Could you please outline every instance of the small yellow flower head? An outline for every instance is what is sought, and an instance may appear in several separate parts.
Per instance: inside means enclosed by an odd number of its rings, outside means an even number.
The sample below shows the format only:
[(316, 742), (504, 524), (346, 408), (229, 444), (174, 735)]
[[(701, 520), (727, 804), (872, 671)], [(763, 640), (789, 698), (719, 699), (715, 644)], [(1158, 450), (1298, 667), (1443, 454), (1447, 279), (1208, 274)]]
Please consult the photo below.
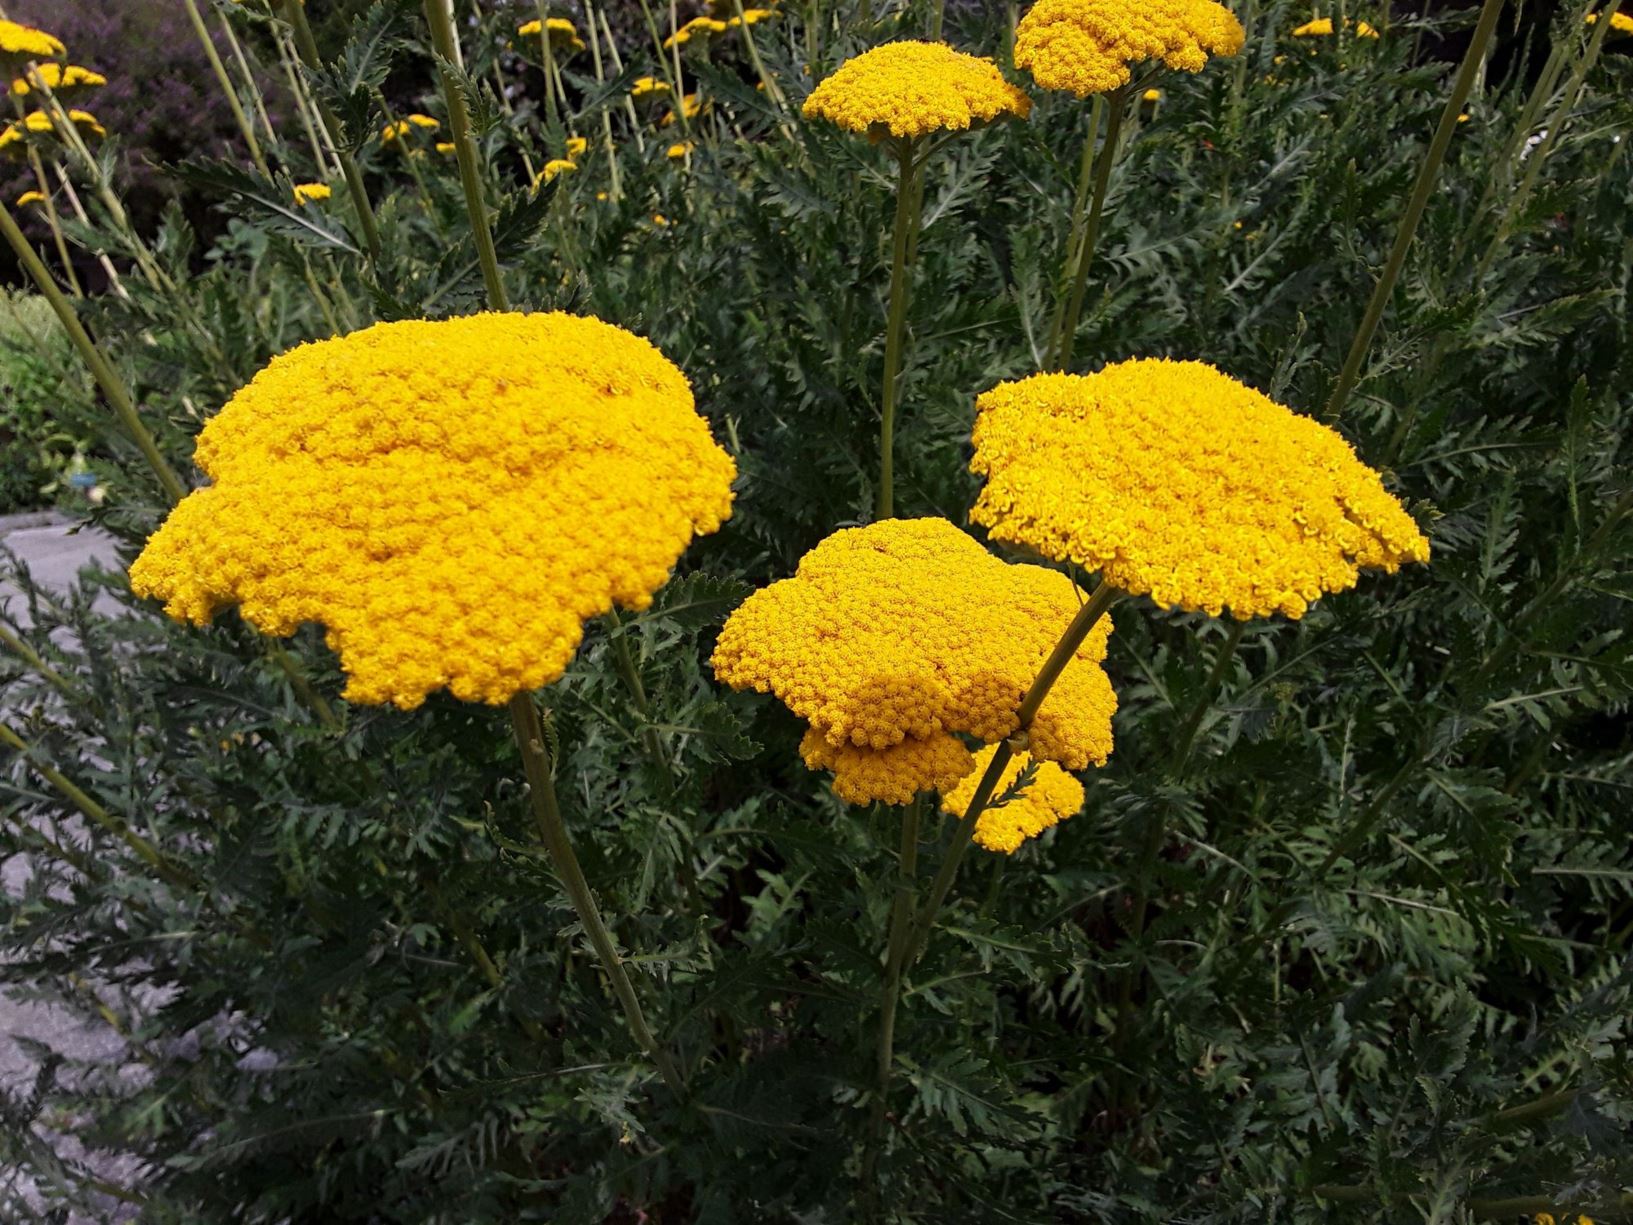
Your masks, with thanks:
[[(686, 119), (695, 118), (699, 113), (701, 108), (701, 101), (695, 92), (682, 97), (682, 106)], [(676, 112), (672, 109), (665, 113), (660, 122), (660, 126), (670, 126), (677, 122)]]
[(45, 203), (46, 197), (40, 191), (31, 189), (23, 192), (16, 199), (15, 203), (17, 207), (25, 207)]
[(659, 228), (668, 228), (673, 224), (667, 217), (660, 213), (654, 213), (651, 218), (654, 225)]
[(978, 398), (971, 470), (988, 478), (970, 515), (997, 540), (1102, 571), (1105, 581), (1164, 606), (1246, 618), (1281, 612), (1295, 619), (1320, 595), (1353, 587), (1363, 567), (1395, 572), (1403, 562), (1427, 562), (1430, 546), (1406, 511), (1336, 431), (1295, 413), (1202, 362), (1140, 358), (1111, 365), (1093, 375), (1042, 374), (999, 385)]
[(537, 19), (529, 21), (518, 27), (518, 34), (525, 38), (537, 38), (547, 29), (550, 49), (554, 51), (564, 47), (573, 52), (583, 51), (586, 47), (572, 22), (566, 18), (550, 17), (543, 28)]
[(1200, 72), (1209, 56), (1235, 56), (1244, 44), (1245, 31), (1232, 12), (1213, 0), (1039, 0), (1017, 25), (1014, 52), (1015, 66), (1029, 70), (1038, 84), (1046, 89), (1071, 92), (1080, 98), (1122, 87), (1131, 80), (1130, 64), (1156, 59), (1171, 69)]
[(92, 90), (107, 85), (106, 77), (95, 71), (76, 65), (65, 66), (50, 62), (37, 65), (28, 73), (12, 81), (11, 92), (15, 97), (25, 97), (41, 83), (60, 101), (66, 103)]
[[(0, 134), (0, 154), (13, 159), (21, 158), (30, 141), (35, 138), (48, 138), (54, 136), (56, 131), (51, 115), (42, 110), (28, 113), (23, 120), (9, 124)], [(67, 114), (81, 138), (88, 140), (105, 137), (106, 131), (90, 112), (79, 109), (70, 109)]]
[(332, 194), (331, 188), (326, 183), (308, 183), (296, 184), (293, 189), (293, 196), (296, 204), (303, 205), (309, 203), (323, 201), (330, 199)]
[(435, 131), (440, 128), (440, 122), (433, 117), (418, 113), (414, 113), (385, 126), (381, 133), (383, 142), (388, 144), (397, 142), (411, 134), (416, 130)]
[[(1054, 762), (1043, 762), (1026, 788), (1000, 807), (987, 807), (978, 819), (971, 839), (986, 850), (1012, 855), (1028, 838), (1033, 838), (1080, 811), (1086, 798), (1083, 785)], [(995, 744), (977, 752), (973, 768), (956, 787), (943, 792), (941, 811), (960, 817), (966, 812), (978, 784), (996, 750)], [(1032, 758), (1024, 751), (1016, 753), (1002, 774), (993, 794), (994, 800), (1011, 787)]]
[(574, 159), (584, 154), (588, 148), (588, 139), (577, 136), (570, 136), (566, 142), (566, 154), (569, 159)]
[[(1611, 28), (1613, 32), (1633, 34), (1633, 14), (1629, 14), (1618, 11), (1613, 11), (1610, 17)], [(1599, 18), (1599, 12), (1589, 12), (1584, 19), (1587, 24), (1596, 24)]]
[(940, 130), (963, 130), (1005, 117), (1027, 117), (1032, 103), (1025, 93), (1005, 80), (992, 61), (958, 52), (944, 43), (897, 41), (880, 46), (848, 60), (815, 87), (804, 103), (802, 113), (807, 119), (823, 118), (844, 129), (877, 139), (919, 137)]
[(687, 141), (671, 144), (666, 151), (666, 156), (672, 160), (682, 160), (695, 149), (695, 142)]
[(880, 749), (850, 744), (832, 745), (820, 730), (811, 726), (801, 740), (800, 757), (811, 770), (827, 770), (833, 774), (832, 787), (835, 793), (849, 804), (863, 806), (873, 803), (905, 805), (921, 792), (949, 790), (974, 769), (975, 759), (959, 739), (948, 733), (937, 733), (927, 738), (908, 737), (898, 744)]
[(662, 44), (665, 50), (689, 43), (694, 37), (703, 38), (709, 35), (724, 32), (729, 28), (727, 22), (705, 16), (699, 16), (689, 21), (665, 40)]
[(776, 10), (763, 8), (745, 8), (741, 17), (733, 16), (727, 19), (726, 23), (728, 27), (735, 28), (739, 26), (751, 26), (778, 16)]
[(454, 156), (456, 153), (456, 145), (452, 142), (440, 141), (435, 143), (435, 150), (439, 155), (448, 156)]
[(305, 622), (320, 622), (349, 679), (345, 695), (350, 701), (412, 708), (442, 687), (461, 700), (496, 703), (559, 679), (581, 640), (583, 621), (617, 607), (644, 609), (694, 535), (713, 533), (730, 514), (735, 464), (713, 441), (682, 373), (648, 342), (608, 323), (561, 314), (490, 313), (446, 320), (381, 323), (337, 339), (305, 344), (272, 360), (206, 424), (197, 441), (196, 463), (214, 482), (188, 495), (151, 538), (129, 572), (134, 592), (162, 600), (171, 617), (201, 625), (230, 603), (262, 633), (285, 637)]
[(543, 167), (535, 177), (533, 184), (534, 188), (552, 181), (561, 174), (576, 172), (577, 168), (576, 163), (569, 159), (551, 159), (545, 163)]
[(666, 81), (648, 76), (636, 78), (631, 87), (631, 97), (636, 98), (669, 93), (670, 88)]
[(1160, 102), (1163, 97), (1163, 90), (1156, 88), (1149, 88), (1142, 92), (1141, 100), (1146, 103), (1154, 104)]
[[(956, 732), (995, 742), (1015, 731), (1022, 697), (1082, 602), (1080, 594), (1065, 575), (1039, 566), (1006, 564), (945, 519), (889, 520), (833, 533), (802, 559), (795, 575), (752, 594), (725, 622), (712, 661), (717, 679), (734, 688), (773, 693), (833, 748), (889, 750), (913, 741), (923, 742), (900, 759), (845, 758), (847, 772), (874, 777), (922, 767), (951, 768), (952, 749), (931, 742)], [(1117, 700), (1101, 667), (1112, 623), (1103, 617), (1055, 684), (1030, 729), (1033, 754), (1078, 769), (1104, 762), (1112, 747), (1110, 720)], [(921, 790), (945, 786), (922, 772), (914, 785)]]
[(66, 54), (64, 45), (56, 38), (40, 30), (8, 20), (0, 20), (0, 65), (8, 71), (16, 71), (30, 61), (59, 60)]
[[(1293, 29), (1293, 36), (1298, 38), (1321, 37), (1330, 37), (1336, 32), (1332, 18), (1318, 18)], [(1362, 21), (1354, 25), (1354, 32), (1357, 37), (1375, 39), (1380, 37), (1379, 32), (1367, 22)], [(1349, 28), (1350, 24), (1346, 19), (1345, 28)]]

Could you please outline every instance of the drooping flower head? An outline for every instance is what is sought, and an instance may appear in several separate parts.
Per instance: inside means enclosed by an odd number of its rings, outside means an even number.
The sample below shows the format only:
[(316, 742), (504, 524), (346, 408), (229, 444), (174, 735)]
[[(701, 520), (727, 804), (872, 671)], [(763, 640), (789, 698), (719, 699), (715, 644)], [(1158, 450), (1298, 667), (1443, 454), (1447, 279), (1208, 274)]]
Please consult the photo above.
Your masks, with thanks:
[(10, 89), (14, 97), (25, 98), (41, 84), (60, 102), (67, 104), (98, 88), (107, 85), (106, 77), (96, 71), (77, 65), (62, 66), (52, 61), (40, 64), (12, 81)]
[[(1083, 785), (1054, 762), (1042, 762), (1024, 789), (1001, 805), (984, 807), (972, 833), (973, 842), (990, 851), (1012, 855), (1023, 843), (1080, 811), (1086, 798)], [(997, 748), (989, 745), (976, 754), (975, 769), (964, 777), (957, 786), (943, 793), (941, 809), (950, 815), (963, 816), (974, 797), (974, 793)], [(1002, 773), (992, 794), (995, 801), (1020, 779), (1022, 770), (1032, 763), (1029, 753), (1017, 751)]]
[(1199, 72), (1210, 56), (1235, 56), (1244, 44), (1245, 31), (1232, 12), (1213, 0), (1039, 0), (1017, 25), (1014, 50), (1015, 66), (1029, 70), (1038, 84), (1045, 89), (1070, 92), (1081, 98), (1126, 86), (1131, 80), (1131, 64), (1155, 60), (1172, 69)]
[[(1335, 28), (1333, 20), (1329, 17), (1315, 19), (1299, 26), (1291, 32), (1295, 38), (1330, 37), (1334, 34)], [(1380, 39), (1379, 31), (1367, 22), (1362, 21), (1353, 24), (1353, 31), (1358, 38)], [(1343, 28), (1350, 29), (1352, 24), (1346, 19)]]
[(802, 112), (806, 118), (823, 118), (846, 130), (867, 135), (872, 139), (913, 138), (944, 130), (963, 130), (1005, 117), (1026, 118), (1032, 102), (1023, 91), (1006, 81), (992, 61), (958, 52), (944, 43), (900, 41), (882, 45), (846, 61), (807, 96)]
[(971, 470), (987, 478), (970, 517), (988, 528), (992, 538), (1102, 571), (1105, 580), (1132, 594), (1148, 594), (1160, 605), (1247, 618), (1280, 612), (1295, 618), (1324, 593), (1351, 588), (1365, 567), (1393, 572), (1404, 562), (1427, 562), (1430, 545), (1404, 509), (1336, 431), (1288, 409), (1202, 362), (1136, 358), (1089, 375), (1043, 374), (999, 385), (978, 398)]
[[(884, 520), (834, 533), (803, 558), (795, 575), (755, 593), (726, 621), (712, 659), (717, 678), (732, 687), (772, 693), (813, 729), (801, 751), (810, 765), (836, 771), (836, 788), (846, 800), (901, 803), (920, 790), (945, 789), (973, 765), (955, 732), (993, 743), (1016, 731), (1020, 701), (1082, 602), (1080, 594), (1064, 574), (1040, 566), (1006, 564), (945, 519)], [(1110, 720), (1117, 700), (1101, 667), (1111, 626), (1103, 617), (1061, 675), (1029, 730), (1032, 752), (1074, 770), (1104, 762), (1112, 747)]]
[(497, 703), (558, 679), (581, 641), (582, 621), (613, 608), (644, 609), (694, 535), (715, 532), (730, 512), (735, 464), (713, 441), (682, 373), (647, 341), (601, 321), (562, 314), (492, 313), (448, 320), (381, 323), (341, 338), (303, 345), (274, 359), (204, 427), (195, 460), (214, 483), (187, 496), (150, 540), (130, 570), (133, 591), (163, 600), (170, 616), (201, 625), (230, 603), (261, 632), (284, 637), (306, 622), (322, 623), (348, 677), (347, 699), (412, 708), (440, 687), (463, 700)]
[(8, 73), (14, 73), (31, 61), (60, 60), (66, 53), (64, 45), (55, 37), (38, 29), (8, 20), (0, 19), (0, 67)]

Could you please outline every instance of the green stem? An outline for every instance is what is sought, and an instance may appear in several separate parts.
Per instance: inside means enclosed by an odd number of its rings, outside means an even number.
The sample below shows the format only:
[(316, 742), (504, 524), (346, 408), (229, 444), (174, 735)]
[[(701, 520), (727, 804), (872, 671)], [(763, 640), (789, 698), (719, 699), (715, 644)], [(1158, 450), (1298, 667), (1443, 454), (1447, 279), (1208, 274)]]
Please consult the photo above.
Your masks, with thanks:
[(876, 1045), (876, 1090), (871, 1112), (868, 1145), (864, 1158), (863, 1181), (865, 1193), (872, 1199), (876, 1197), (875, 1177), (882, 1150), (890, 1084), (893, 1072), (895, 1023), (901, 996), (901, 988), (910, 937), (923, 801), (922, 796), (916, 795), (903, 811), (896, 887), (894, 893), (884, 962), (879, 1023)]
[(915, 171), (914, 149), (911, 140), (895, 144), (899, 172), (893, 233), (891, 274), (887, 317), (880, 445), (880, 477), (876, 506), (876, 519), (884, 520), (894, 516), (893, 461), (895, 421), (907, 296), (908, 250), (911, 235)]
[(1079, 173), (1070, 218), (1069, 232), (1057, 288), (1055, 310), (1052, 318), (1043, 360), (1046, 366), (1058, 349), (1070, 288), (1070, 276), (1078, 261), (1083, 231), (1084, 214), (1089, 200), (1099, 128), (1105, 104), (1104, 95), (1096, 94), (1092, 103), (1089, 122), (1082, 149)]
[(253, 162), (262, 175), (270, 180), (272, 176), (249, 118), (243, 107), (231, 78), (217, 51), (210, 33), (194, 0), (183, 0), (184, 6), (231, 113), (244, 139)]
[(1245, 632), (1246, 622), (1234, 618), (1225, 643), (1219, 651), (1196, 703), (1177, 739), (1173, 760), (1173, 773), (1177, 776), (1184, 770), (1202, 722), (1207, 712), (1211, 707)]
[(1059, 337), (1056, 356), (1051, 368), (1063, 372), (1071, 363), (1086, 289), (1088, 273), (1095, 254), (1111, 170), (1117, 154), (1121, 128), (1132, 86), (1126, 86), (1111, 92), (1106, 132), (1097, 163), (1090, 211), (1078, 253), (1070, 299)]
[(1505, 0), (1484, 0), (1478, 21), (1418, 175), (1406, 209), (1398, 225), (1393, 246), (1377, 282), (1325, 410), (1326, 420), (1338, 420), (1359, 378), (1360, 372), (1402, 269), (1418, 225), (1427, 206), (1447, 150), (1458, 126), (1457, 119), (1472, 90)]
[(72, 696), (73, 691), (71, 684), (64, 676), (49, 665), (33, 648), (4, 625), (0, 625), (0, 643), (18, 657), (44, 679), (65, 696)]
[[(483, 195), (478, 154), (464, 97), (456, 81), (445, 67), (438, 67), (469, 218), (490, 306), (497, 311), (508, 311), (509, 304), (499, 267)], [(423, 7), (429, 24), (434, 48), (447, 64), (456, 64), (460, 58), (452, 21), (444, 0), (425, 0)]]
[(230, 50), (242, 76), (252, 101), (256, 115), (270, 147), (276, 149), (279, 140), (266, 109), (264, 96), (243, 47), (226, 15), (218, 12), (217, 16)]
[(987, 805), (1015, 751), (1016, 742), (1023, 740), (1047, 695), (1094, 625), (1124, 593), (1103, 580), (1071, 621), (1025, 695), (1017, 712), (1017, 731), (997, 745), (991, 762), (979, 782), (964, 815), (953, 832), (951, 844), (912, 926), (902, 968), (910, 968), (924, 952), (938, 912), (951, 887), (961, 861), (967, 851), (977, 821)]
[(137, 447), (172, 501), (180, 501), (187, 489), (160, 452), (153, 437), (139, 417), (134, 403), (123, 382), (80, 323), (72, 307), (16, 224), (8, 208), (0, 204), (0, 228), (19, 261), (48, 301), (73, 345), (107, 398), (125, 431)]
[[(370, 202), (364, 178), (353, 154), (346, 146), (342, 129), (336, 116), (322, 99), (314, 97), (313, 102), (346, 181), (351, 202), (356, 213), (371, 264), (377, 264), (381, 254), (381, 241), (376, 218)], [(303, 0), (282, 0), (282, 9), (291, 28), (299, 57), (308, 69), (314, 72), (322, 68), (322, 58), (304, 11)]]
[(633, 1037), (654, 1063), (666, 1084), (680, 1098), (686, 1097), (685, 1084), (667, 1051), (662, 1047), (648, 1025), (621, 958), (596, 903), (570, 841), (560, 811), (553, 779), (553, 767), (540, 717), (529, 693), (519, 693), (510, 700), (509, 711), (529, 787), (530, 802), (540, 837), (551, 858), (571, 902), (624, 1011)]

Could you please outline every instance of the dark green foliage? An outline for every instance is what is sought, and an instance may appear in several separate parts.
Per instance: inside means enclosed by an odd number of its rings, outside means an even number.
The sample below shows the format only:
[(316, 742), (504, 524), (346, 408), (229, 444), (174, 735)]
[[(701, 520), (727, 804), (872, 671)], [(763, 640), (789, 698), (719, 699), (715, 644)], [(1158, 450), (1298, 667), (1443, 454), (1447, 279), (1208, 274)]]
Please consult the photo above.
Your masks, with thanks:
[[(325, 729), (256, 636), (229, 614), (205, 631), (176, 627), (106, 578), (121, 616), (36, 593), (24, 639), (63, 677), (66, 693), (0, 647), (1, 710), (37, 760), (0, 749), (0, 848), (29, 854), (36, 874), (6, 909), (4, 979), (100, 1023), (92, 992), (130, 1036), (130, 1068), (53, 1065), (0, 1100), (0, 1149), (61, 1203), (107, 1218), (106, 1188), (47, 1152), (43, 1132), (72, 1125), (90, 1146), (140, 1159), (127, 1185), (145, 1221), (856, 1221), (899, 814), (845, 809), (797, 759), (795, 722), (768, 699), (722, 692), (706, 667), (715, 629), (736, 602), (873, 504), (891, 179), (880, 149), (794, 118), (785, 137), (746, 64), (721, 43), (689, 169), (664, 158), (675, 128), (628, 135), (618, 93), (590, 99), (571, 130), (595, 139), (606, 106), (619, 126), (621, 200), (611, 200), (604, 152), (533, 197), (523, 172), (561, 149), (525, 96), (479, 117), (508, 286), (519, 307), (590, 312), (647, 334), (680, 365), (743, 474), (732, 521), (693, 547), (650, 611), (592, 627), (568, 677), (545, 692), (566, 819), (654, 1021), (691, 1074), (693, 1098), (675, 1101), (636, 1048), (526, 816), (520, 765), (502, 712), (435, 697), (417, 712), (345, 707), (333, 658), (312, 629), (287, 646), (344, 723)], [(1628, 63), (1607, 56), (1496, 258), (1479, 268), (1512, 193), (1487, 198), (1528, 84), (1491, 79), (1458, 138), (1342, 430), (1433, 535), (1433, 563), (1321, 600), (1303, 620), (1232, 624), (1120, 604), (1109, 665), (1120, 699), (1117, 753), (1091, 778), (1086, 810), (1010, 859), (971, 853), (924, 959), (908, 973), (877, 1201), (894, 1221), (1460, 1221), (1571, 1207), (1611, 1221), (1633, 1177), (1629, 1051), (1633, 869), (1627, 822), (1633, 513), (1625, 441), (1633, 422)], [(1239, 58), (1172, 75), (1119, 163), (1077, 352), (1082, 370), (1132, 355), (1200, 357), (1304, 412), (1325, 404), (1445, 94), (1445, 66), (1411, 63), (1412, 22), (1372, 44), (1294, 44), (1290, 7), (1271, 5)], [(362, 143), (386, 255), (369, 268), (341, 190), (311, 224), (352, 231), (343, 245), (292, 222), (270, 186), (212, 165), (186, 171), (234, 217), (207, 253), (171, 215), (157, 243), (200, 327), (145, 287), (85, 304), (178, 463), (203, 418), (274, 353), (329, 332), (305, 278), (322, 283), (340, 324), (477, 309), (480, 287), (453, 167), (426, 155), (422, 191), (399, 157)], [(1030, 122), (960, 136), (930, 162), (910, 317), (898, 463), (902, 512), (963, 519), (976, 487), (966, 468), (974, 395), (1035, 367), (1048, 322), (1088, 107), (1042, 96)], [(424, 81), (418, 108), (442, 113), (411, 12), (382, 39), (367, 17), (332, 79)], [(151, 479), (111, 440), (118, 471), (103, 521), (133, 550), (162, 514)], [(48, 762), (178, 863), (187, 880), (163, 880), (40, 776)], [(762, 56), (791, 94), (803, 92), (808, 29), (792, 14), (755, 27)], [(508, 15), (463, 31), (471, 93), (484, 95), (511, 28)], [(810, 80), (864, 45), (825, 20)], [(1000, 23), (956, 10), (956, 42), (999, 53)], [(650, 709), (643, 717), (615, 667), (612, 632), (629, 643)], [(939, 863), (952, 821), (930, 819), (920, 873)], [(79, 382), (65, 421), (105, 424)]]

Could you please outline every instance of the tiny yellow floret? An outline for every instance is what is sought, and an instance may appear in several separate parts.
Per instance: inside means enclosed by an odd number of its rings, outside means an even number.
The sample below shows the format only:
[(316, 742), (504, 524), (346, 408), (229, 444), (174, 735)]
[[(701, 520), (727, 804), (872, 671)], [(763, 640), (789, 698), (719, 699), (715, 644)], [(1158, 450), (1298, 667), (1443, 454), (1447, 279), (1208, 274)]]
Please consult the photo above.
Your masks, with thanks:
[(332, 194), (330, 186), (323, 183), (314, 182), (308, 183), (296, 184), (293, 189), (293, 195), (295, 203), (303, 205), (312, 202), (322, 201), (330, 199)]
[[(977, 820), (972, 836), (974, 843), (992, 852), (1012, 854), (1025, 842), (1080, 811), (1086, 798), (1082, 783), (1053, 762), (1043, 762), (1026, 788), (1000, 806), (988, 805)], [(951, 790), (942, 792), (941, 811), (961, 817), (967, 810), (979, 782), (997, 749), (991, 744), (975, 754), (974, 768)], [(1026, 751), (1016, 752), (1002, 774), (992, 795), (995, 801), (1015, 783), (1032, 758)]]
[(713, 533), (730, 514), (735, 465), (711, 437), (683, 374), (647, 341), (600, 320), (556, 314), (490, 313), (444, 320), (380, 323), (340, 338), (302, 345), (272, 360), (207, 423), (198, 438), (195, 461), (213, 483), (188, 495), (155, 532), (129, 571), (134, 592), (163, 601), (170, 617), (202, 625), (229, 604), (262, 633), (286, 637), (306, 622), (322, 623), (347, 675), (347, 700), (412, 709), (439, 688), (462, 700), (497, 703), (560, 678), (582, 638), (582, 623), (615, 607), (643, 610), (695, 535)]
[(1230, 11), (1213, 0), (1040, 0), (1017, 25), (1014, 52), (1015, 66), (1027, 69), (1042, 88), (1073, 93), (1079, 98), (1123, 87), (1131, 82), (1131, 65), (1153, 59), (1172, 69), (1199, 72), (1211, 56), (1235, 56), (1246, 40), (1242, 25)]
[(1334, 429), (1297, 414), (1203, 362), (1139, 359), (1112, 364), (1094, 375), (1042, 374), (999, 385), (977, 398), (972, 471), (987, 478), (970, 517), (988, 528), (993, 539), (1084, 566), (1126, 592), (1149, 595), (1159, 605), (1246, 619), (1280, 612), (1297, 619), (1320, 595), (1353, 587), (1362, 568), (1393, 572), (1406, 562), (1427, 562), (1430, 544), (1378, 476)]
[(1030, 112), (1031, 99), (1004, 78), (992, 61), (958, 52), (944, 43), (901, 41), (884, 44), (849, 60), (815, 87), (801, 109), (806, 119), (823, 118), (846, 130), (867, 135), (872, 139), (921, 137), (932, 132), (964, 130), (1005, 117), (1025, 118)]

